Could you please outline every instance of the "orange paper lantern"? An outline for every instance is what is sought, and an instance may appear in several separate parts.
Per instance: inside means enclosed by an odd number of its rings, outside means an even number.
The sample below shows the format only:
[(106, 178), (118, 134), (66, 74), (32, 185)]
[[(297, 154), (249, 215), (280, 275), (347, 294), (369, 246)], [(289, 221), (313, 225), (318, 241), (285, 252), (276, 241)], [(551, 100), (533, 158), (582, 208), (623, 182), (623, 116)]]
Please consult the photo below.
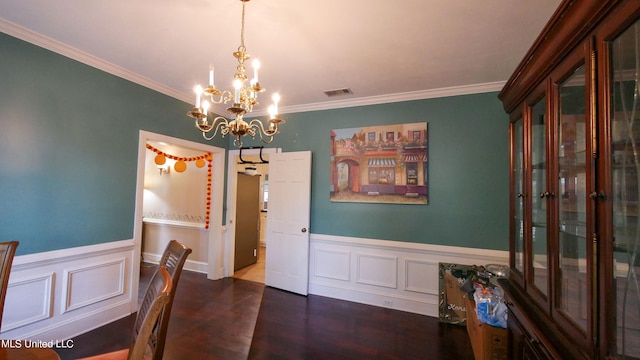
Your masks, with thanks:
[(174, 166), (175, 171), (180, 173), (185, 171), (187, 167), (187, 166), (185, 162), (186, 161), (180, 160), (176, 162)]
[(157, 165), (164, 165), (166, 162), (166, 156), (165, 158), (164, 154), (158, 154), (155, 158), (155, 160), (154, 160)]

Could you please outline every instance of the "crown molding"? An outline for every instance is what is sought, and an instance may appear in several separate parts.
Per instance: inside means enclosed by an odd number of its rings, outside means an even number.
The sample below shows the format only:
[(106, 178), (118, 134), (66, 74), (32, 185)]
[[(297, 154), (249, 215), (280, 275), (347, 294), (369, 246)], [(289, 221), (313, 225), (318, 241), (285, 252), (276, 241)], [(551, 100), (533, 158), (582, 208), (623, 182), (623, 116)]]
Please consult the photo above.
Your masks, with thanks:
[(187, 102), (192, 101), (187, 95), (177, 91), (162, 84), (97, 57), (60, 42), (51, 38), (35, 32), (0, 17), (0, 31), (9, 35), (59, 54), (69, 58), (114, 75), (174, 98)]
[(467, 85), (417, 91), (357, 98), (308, 104), (296, 106), (281, 106), (281, 113), (285, 114), (292, 113), (313, 111), (334, 109), (352, 107), (373, 105), (436, 98), (474, 94), (499, 91), (504, 87), (505, 81)]
[[(4, 19), (0, 18), (0, 31), (9, 35), (59, 54), (114, 75), (190, 104), (193, 96), (183, 93), (97, 57), (35, 32)], [(279, 111), (284, 114), (373, 105), (454, 96), (499, 91), (504, 87), (505, 81), (468, 85), (383, 95), (347, 99), (291, 106), (282, 106)], [(225, 107), (213, 105), (212, 112), (220, 114), (226, 113)], [(264, 116), (268, 115), (267, 109), (251, 112), (255, 116)]]

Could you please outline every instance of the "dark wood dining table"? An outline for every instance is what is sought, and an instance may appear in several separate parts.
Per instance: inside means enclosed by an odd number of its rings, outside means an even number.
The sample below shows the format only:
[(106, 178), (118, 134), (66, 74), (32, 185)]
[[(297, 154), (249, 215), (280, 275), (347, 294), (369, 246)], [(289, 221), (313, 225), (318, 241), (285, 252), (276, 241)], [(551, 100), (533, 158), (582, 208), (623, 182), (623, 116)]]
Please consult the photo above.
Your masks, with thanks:
[(16, 347), (10, 347), (6, 348), (0, 348), (0, 360), (60, 360), (60, 358), (54, 350), (50, 348)]

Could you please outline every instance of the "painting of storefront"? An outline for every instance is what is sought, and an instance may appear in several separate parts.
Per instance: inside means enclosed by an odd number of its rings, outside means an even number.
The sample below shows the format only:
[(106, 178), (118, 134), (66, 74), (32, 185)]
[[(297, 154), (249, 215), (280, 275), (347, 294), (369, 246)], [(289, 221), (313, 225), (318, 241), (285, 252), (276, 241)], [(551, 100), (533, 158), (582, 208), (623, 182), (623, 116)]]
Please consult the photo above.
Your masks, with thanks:
[(427, 122), (421, 122), (356, 128), (336, 129), (331, 131), (330, 199), (334, 202), (368, 202), (383, 203), (428, 204), (428, 151)]

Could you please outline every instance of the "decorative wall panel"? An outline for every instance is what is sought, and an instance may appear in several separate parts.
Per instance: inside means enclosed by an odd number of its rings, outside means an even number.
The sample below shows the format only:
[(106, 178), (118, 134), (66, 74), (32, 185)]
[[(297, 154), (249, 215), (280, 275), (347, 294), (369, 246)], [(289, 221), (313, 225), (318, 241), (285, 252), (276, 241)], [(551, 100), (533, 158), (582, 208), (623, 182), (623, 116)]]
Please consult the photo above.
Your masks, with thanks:
[(357, 256), (357, 278), (356, 282), (364, 284), (393, 288), (397, 288), (397, 267), (398, 261), (397, 257), (379, 256), (359, 254)]
[(8, 287), (7, 292), (7, 297), (5, 303), (5, 309), (12, 309), (9, 311), (5, 311), (3, 316), (2, 331), (4, 332), (52, 317), (53, 301), (53, 291), (54, 273), (47, 273), (23, 278), (17, 281), (13, 281)]
[(95, 264), (85, 267), (81, 267), (64, 271), (63, 286), (65, 293), (65, 299), (61, 313), (73, 310), (124, 294), (125, 266), (125, 258), (121, 258), (113, 261)]
[(434, 262), (411, 259), (406, 259), (404, 263), (405, 267), (405, 290), (427, 294), (437, 293), (439, 291), (437, 279), (438, 269), (438, 263)]
[(350, 281), (350, 252), (346, 251), (339, 251), (322, 249), (317, 251), (315, 254), (315, 267), (314, 272), (316, 276), (326, 278), (346, 281)]

